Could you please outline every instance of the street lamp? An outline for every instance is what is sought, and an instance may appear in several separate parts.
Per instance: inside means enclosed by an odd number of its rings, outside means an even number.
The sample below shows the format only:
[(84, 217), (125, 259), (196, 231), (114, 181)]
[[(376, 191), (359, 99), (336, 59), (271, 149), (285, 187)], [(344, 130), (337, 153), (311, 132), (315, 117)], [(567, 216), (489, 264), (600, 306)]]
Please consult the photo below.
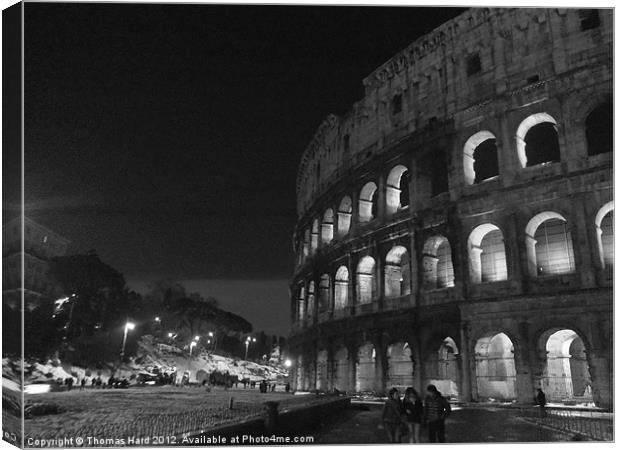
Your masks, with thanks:
[(124, 334), (123, 338), (122, 347), (120, 355), (121, 363), (123, 359), (124, 358), (125, 348), (127, 336), (129, 330), (133, 330), (135, 328), (135, 324), (128, 321), (125, 325), (124, 330)]
[(192, 352), (193, 348), (197, 345), (197, 342), (196, 341), (192, 341), (190, 344), (190, 348), (189, 355), (191, 359), (191, 357)]
[(290, 368), (292, 364), (291, 360), (290, 359), (286, 359), (284, 363), (284, 364), (286, 368)]
[(245, 341), (245, 358), (243, 359), (247, 360), (248, 354), (248, 349), (251, 342), (256, 342), (256, 338), (252, 338), (249, 336), (248, 336)]
[(156, 322), (160, 323), (161, 321), (160, 317), (155, 317), (154, 321), (155, 319), (155, 323)]

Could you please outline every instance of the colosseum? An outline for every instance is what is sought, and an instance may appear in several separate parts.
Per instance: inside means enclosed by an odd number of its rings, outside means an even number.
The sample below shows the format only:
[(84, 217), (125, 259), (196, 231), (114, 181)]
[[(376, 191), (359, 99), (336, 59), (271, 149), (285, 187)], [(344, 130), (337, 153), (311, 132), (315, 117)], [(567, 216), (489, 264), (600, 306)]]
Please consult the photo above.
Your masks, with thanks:
[(296, 260), (291, 289), (292, 328), (289, 346), (293, 362), (291, 381), (294, 389), (382, 393), (391, 387), (436, 385), (443, 394), (462, 401), (496, 401), (532, 403), (537, 388), (541, 387), (551, 402), (613, 406), (613, 27), (611, 10), (555, 9), (489, 9), (475, 7), (413, 42), (364, 79), (365, 95), (342, 116), (328, 115), (304, 152), (296, 179), (298, 219), (294, 235)]

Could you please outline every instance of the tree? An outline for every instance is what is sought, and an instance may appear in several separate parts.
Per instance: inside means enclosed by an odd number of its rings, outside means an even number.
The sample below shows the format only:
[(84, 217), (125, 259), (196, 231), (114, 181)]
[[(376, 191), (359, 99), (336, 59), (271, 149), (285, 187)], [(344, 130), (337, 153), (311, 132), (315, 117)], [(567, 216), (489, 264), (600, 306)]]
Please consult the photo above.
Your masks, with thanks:
[(95, 253), (90, 253), (83, 255), (72, 255), (53, 258), (50, 263), (49, 273), (61, 285), (65, 295), (69, 297), (68, 301), (59, 312), (67, 316), (67, 325), (66, 334), (67, 338), (85, 335), (91, 335), (97, 329), (106, 329), (115, 324), (128, 307), (125, 303), (127, 292), (123, 275), (111, 267), (101, 261)]

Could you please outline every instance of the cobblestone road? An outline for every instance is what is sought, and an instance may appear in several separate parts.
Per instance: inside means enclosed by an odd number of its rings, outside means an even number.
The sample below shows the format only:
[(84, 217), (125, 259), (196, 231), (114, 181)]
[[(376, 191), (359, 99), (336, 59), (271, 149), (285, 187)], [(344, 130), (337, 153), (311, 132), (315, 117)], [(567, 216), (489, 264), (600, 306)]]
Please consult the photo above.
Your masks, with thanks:
[[(504, 408), (485, 407), (461, 409), (455, 408), (446, 423), (446, 441), (454, 443), (500, 442), (549, 442), (567, 440), (564, 436), (550, 430), (526, 422), (517, 417), (517, 411)], [(361, 405), (357, 404), (338, 417), (334, 423), (326, 425), (316, 432), (316, 439), (318, 443), (327, 444), (374, 444), (387, 442), (384, 430), (377, 427), (380, 423), (381, 405)], [(427, 443), (426, 430), (422, 429), (422, 441)]]

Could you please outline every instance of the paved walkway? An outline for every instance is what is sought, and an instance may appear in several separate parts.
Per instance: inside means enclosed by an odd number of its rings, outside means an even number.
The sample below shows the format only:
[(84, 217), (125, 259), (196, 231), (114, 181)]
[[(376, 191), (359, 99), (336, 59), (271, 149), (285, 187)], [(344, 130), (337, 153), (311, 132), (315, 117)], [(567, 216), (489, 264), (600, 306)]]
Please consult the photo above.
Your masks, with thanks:
[[(548, 429), (539, 427), (524, 421), (517, 417), (517, 411), (505, 408), (478, 407), (461, 409), (455, 408), (446, 422), (446, 441), (454, 443), (502, 442), (549, 442), (567, 440), (564, 436)], [(369, 444), (388, 443), (384, 430), (379, 428), (382, 407), (378, 405), (368, 405), (356, 404), (338, 417), (335, 422), (324, 426), (315, 432), (316, 442), (323, 444)], [(427, 442), (426, 430), (422, 429), (422, 441)]]

